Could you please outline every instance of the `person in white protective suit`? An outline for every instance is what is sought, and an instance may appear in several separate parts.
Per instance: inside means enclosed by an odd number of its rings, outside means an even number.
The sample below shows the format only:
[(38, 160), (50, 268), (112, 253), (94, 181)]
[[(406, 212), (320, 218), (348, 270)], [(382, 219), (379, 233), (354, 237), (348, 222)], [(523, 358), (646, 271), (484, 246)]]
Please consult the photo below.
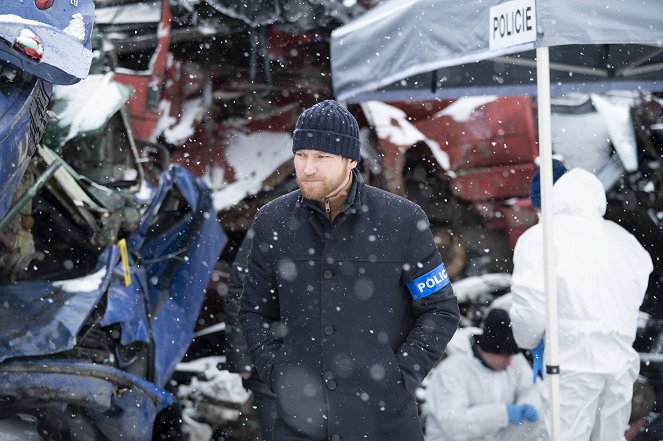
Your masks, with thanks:
[(538, 440), (546, 434), (539, 418), (540, 398), (539, 385), (532, 382), (532, 370), (524, 356), (520, 353), (512, 334), (510, 320), (507, 312), (501, 309), (492, 309), (485, 319), (482, 333), (477, 335), (456, 333), (465, 341), (453, 346), (457, 348), (465, 347), (454, 352), (435, 367), (429, 376), (424, 411), (425, 417), (426, 441), (507, 441)]
[[(558, 300), (559, 356), (560, 378), (560, 439), (577, 441), (592, 440), (624, 440), (624, 431), (628, 424), (633, 385), (639, 371), (639, 358), (632, 345), (635, 338), (639, 308), (643, 300), (652, 268), (651, 258), (635, 237), (615, 223), (604, 219), (606, 199), (602, 184), (594, 175), (580, 168), (574, 168), (559, 178), (553, 187), (553, 214), (556, 280)], [(512, 277), (512, 304), (510, 312), (515, 340), (522, 349), (542, 348), (546, 319), (542, 223), (527, 230), (519, 239), (514, 250), (514, 269)], [(543, 388), (544, 419), (548, 425), (547, 388)]]

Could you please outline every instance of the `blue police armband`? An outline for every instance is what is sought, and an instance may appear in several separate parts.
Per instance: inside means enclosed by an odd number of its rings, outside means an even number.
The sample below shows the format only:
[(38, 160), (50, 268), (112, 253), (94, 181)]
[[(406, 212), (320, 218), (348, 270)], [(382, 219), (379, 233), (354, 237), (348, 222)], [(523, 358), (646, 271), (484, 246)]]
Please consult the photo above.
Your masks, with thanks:
[(443, 262), (440, 265), (431, 271), (407, 283), (407, 287), (414, 299), (418, 300), (434, 293), (441, 289), (451, 282), (450, 280)]

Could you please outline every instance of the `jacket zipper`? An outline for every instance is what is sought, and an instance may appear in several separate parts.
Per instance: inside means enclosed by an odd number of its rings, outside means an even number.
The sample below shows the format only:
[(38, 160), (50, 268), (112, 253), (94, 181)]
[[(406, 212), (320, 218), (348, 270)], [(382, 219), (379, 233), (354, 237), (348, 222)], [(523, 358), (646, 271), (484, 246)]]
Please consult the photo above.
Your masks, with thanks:
[(325, 207), (325, 211), (327, 214), (327, 216), (331, 223), (331, 209), (330, 202), (329, 198), (325, 198), (324, 201)]

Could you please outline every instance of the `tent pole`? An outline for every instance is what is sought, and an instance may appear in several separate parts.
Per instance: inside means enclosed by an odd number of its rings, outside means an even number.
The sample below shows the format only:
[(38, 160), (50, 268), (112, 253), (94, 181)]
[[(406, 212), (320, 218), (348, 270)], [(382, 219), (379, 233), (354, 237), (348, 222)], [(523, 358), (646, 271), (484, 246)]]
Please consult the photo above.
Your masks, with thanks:
[(553, 182), (552, 175), (551, 116), (550, 87), (549, 52), (548, 47), (538, 47), (536, 51), (537, 69), (538, 119), (539, 141), (539, 151), (541, 175), (541, 195), (542, 223), (544, 238), (544, 276), (546, 299), (546, 313), (545, 354), (546, 368), (545, 381), (549, 389), (549, 403), (548, 401), (550, 441), (560, 441), (560, 414), (558, 348), (557, 297), (555, 267), (556, 256), (553, 238), (552, 193)]

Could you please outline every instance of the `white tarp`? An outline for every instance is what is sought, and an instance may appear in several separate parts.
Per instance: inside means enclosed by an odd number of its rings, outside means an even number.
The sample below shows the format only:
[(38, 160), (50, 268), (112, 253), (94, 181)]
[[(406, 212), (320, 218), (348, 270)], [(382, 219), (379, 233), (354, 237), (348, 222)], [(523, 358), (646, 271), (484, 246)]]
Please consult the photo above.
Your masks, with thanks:
[(658, 0), (627, 1), (621, 0), (549, 0), (536, 2), (536, 23), (538, 35), (537, 41), (491, 51), (489, 45), (490, 8), (505, 2), (478, 0), (390, 0), (382, 3), (357, 19), (335, 30), (331, 39), (331, 60), (333, 85), (337, 99), (357, 102), (369, 100), (394, 101), (411, 99), (450, 98), (485, 94), (508, 95), (536, 94), (536, 73), (533, 48), (550, 46), (551, 94), (568, 91), (599, 92), (612, 89), (632, 89), (663, 90), (663, 4)]

